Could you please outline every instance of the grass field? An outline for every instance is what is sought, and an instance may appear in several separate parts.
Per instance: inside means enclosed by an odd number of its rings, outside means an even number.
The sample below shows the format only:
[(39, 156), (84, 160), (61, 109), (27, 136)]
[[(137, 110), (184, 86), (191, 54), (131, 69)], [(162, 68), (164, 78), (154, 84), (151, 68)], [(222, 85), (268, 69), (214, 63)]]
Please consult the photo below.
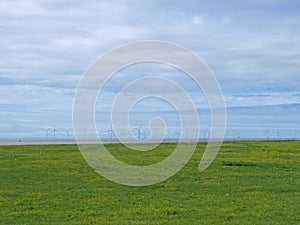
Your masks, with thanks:
[[(166, 181), (152, 186), (140, 187), (129, 187), (116, 184), (105, 179), (93, 171), (83, 159), (76, 145), (4, 146), (0, 146), (0, 182), (0, 224), (290, 224), (300, 224), (300, 141), (242, 141), (238, 142), (225, 142), (215, 161), (206, 171), (199, 173), (198, 166), (206, 143), (199, 143), (194, 155), (187, 165), (178, 173)], [(168, 155), (173, 149), (175, 144), (163, 143), (155, 150), (148, 152), (138, 152), (131, 151), (119, 144), (111, 144), (106, 147), (118, 158), (131, 164), (146, 165), (159, 161)]]

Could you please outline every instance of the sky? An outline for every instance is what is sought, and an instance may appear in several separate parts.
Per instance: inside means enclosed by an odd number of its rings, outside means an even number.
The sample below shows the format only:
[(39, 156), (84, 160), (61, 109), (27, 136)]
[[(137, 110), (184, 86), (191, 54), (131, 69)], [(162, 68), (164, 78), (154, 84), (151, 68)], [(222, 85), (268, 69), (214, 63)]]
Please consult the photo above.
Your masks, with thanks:
[[(56, 128), (58, 137), (64, 138), (72, 134), (72, 115), (73, 101), (78, 85), (86, 70), (95, 60), (115, 47), (131, 42), (146, 40), (160, 40), (174, 43), (186, 47), (200, 56), (214, 73), (220, 84), (227, 108), (227, 128), (226, 137), (257, 138), (274, 137), (280, 133), (281, 138), (300, 137), (300, 2), (296, 0), (284, 1), (277, 0), (217, 1), (176, 0), (171, 2), (163, 0), (100, 1), (34, 0), (0, 0), (0, 7), (0, 138), (31, 138), (52, 136)], [(171, 77), (184, 88), (194, 101), (201, 118), (203, 130), (209, 130), (210, 113), (203, 94), (193, 86), (191, 80), (178, 70), (165, 66), (148, 64), (132, 66), (117, 73), (107, 85), (96, 107), (98, 112), (96, 118), (98, 131), (105, 133), (110, 127), (109, 108), (122, 85), (129, 82), (132, 77), (138, 78), (150, 74)], [(166, 102), (153, 98), (137, 104), (133, 109), (130, 123), (133, 127), (146, 126), (153, 117), (162, 117), (170, 128), (175, 130), (177, 125), (174, 109)]]

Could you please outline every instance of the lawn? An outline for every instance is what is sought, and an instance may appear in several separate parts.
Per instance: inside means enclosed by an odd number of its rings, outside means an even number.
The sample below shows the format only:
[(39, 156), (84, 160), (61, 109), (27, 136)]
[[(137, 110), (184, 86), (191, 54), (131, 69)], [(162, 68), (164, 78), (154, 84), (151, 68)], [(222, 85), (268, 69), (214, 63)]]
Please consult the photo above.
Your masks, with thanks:
[[(178, 173), (166, 181), (155, 185), (143, 187), (132, 187), (120, 185), (107, 180), (96, 173), (84, 160), (76, 145), (45, 145), (23, 146), (0, 146), (0, 224), (134, 224), (300, 224), (300, 141), (239, 141), (224, 143), (216, 159), (208, 169), (199, 173), (198, 166), (205, 147), (205, 143), (199, 143), (193, 156), (187, 165)], [(115, 157), (131, 164), (140, 165), (148, 165), (159, 161), (171, 153), (175, 146), (175, 143), (163, 143), (155, 150), (148, 152), (137, 152), (130, 150), (119, 144), (110, 144), (106, 146)]]

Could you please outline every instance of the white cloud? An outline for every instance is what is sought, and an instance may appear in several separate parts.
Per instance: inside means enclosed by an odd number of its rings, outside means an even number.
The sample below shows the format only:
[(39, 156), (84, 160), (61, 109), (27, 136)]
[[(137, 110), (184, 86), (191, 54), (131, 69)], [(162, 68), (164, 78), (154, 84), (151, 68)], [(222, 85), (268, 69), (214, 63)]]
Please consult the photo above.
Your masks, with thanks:
[(227, 107), (249, 107), (262, 106), (281, 105), (300, 104), (300, 98), (299, 96), (300, 92), (268, 92), (266, 93), (257, 93), (250, 95), (245, 94), (235, 95), (225, 96), (226, 102)]
[[(159, 39), (178, 43), (189, 48), (201, 56), (213, 70), (220, 81), (228, 106), (245, 106), (299, 103), (300, 43), (300, 19), (299, 3), (295, 1), (229, 1), (175, 1), (171, 4), (167, 1), (106, 1), (30, 0), (26, 1), (16, 0), (2, 0), (0, 4), (0, 71), (1, 93), (0, 104), (11, 105), (5, 110), (11, 118), (18, 110), (20, 116), (23, 110), (19, 105), (25, 105), (34, 112), (37, 108), (53, 110), (62, 109), (64, 118), (69, 118), (73, 99), (73, 94), (84, 71), (94, 60), (116, 46), (127, 42), (148, 39)], [(179, 76), (175, 77), (176, 71), (168, 71), (167, 76), (171, 77), (187, 89), (202, 108), (202, 98), (198, 98), (194, 85)], [(124, 79), (114, 80), (108, 91), (115, 92), (127, 81), (126, 76)], [(152, 74), (165, 72), (162, 67), (147, 71)], [(133, 72), (137, 78), (143, 68), (137, 68)], [(108, 92), (107, 102), (111, 98)]]

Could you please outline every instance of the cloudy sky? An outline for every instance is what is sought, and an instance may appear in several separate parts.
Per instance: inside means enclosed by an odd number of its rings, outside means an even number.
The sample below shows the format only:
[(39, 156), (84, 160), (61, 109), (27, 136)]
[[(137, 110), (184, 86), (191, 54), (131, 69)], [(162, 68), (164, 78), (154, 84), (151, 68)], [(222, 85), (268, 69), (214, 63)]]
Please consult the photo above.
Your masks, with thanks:
[[(266, 129), (270, 129), (273, 137), (276, 130), (280, 128), (281, 136), (292, 137), (300, 130), (300, 3), (296, 0), (285, 1), (275, 0), (217, 1), (198, 1), (194, 0), (178, 1), (138, 0), (108, 1), (26, 0), (0, 0), (0, 7), (0, 131), (0, 138), (22, 138), (45, 137), (45, 129), (56, 127), (62, 137), (67, 135), (64, 130), (72, 129), (72, 106), (77, 87), (85, 71), (96, 59), (115, 47), (129, 42), (145, 40), (160, 40), (177, 43), (197, 53), (207, 64), (217, 77), (223, 92), (227, 108), (227, 137), (232, 137), (233, 129), (239, 131), (241, 137), (264, 137)], [(189, 88), (190, 80), (171, 68), (162, 68), (156, 65), (138, 66), (119, 73), (120, 79), (112, 80), (107, 86), (103, 99), (97, 106), (100, 112), (110, 105), (121, 84), (128, 82), (126, 74), (133, 74), (137, 78), (148, 73), (167, 76), (175, 73), (174, 80), (182, 85), (196, 103), (199, 113), (207, 114), (202, 94), (197, 93), (195, 89)], [(165, 110), (169, 109), (170, 105), (154, 99), (149, 99), (136, 105), (131, 125), (146, 124), (149, 116), (158, 116)], [(98, 130), (107, 130), (110, 124), (108, 115), (99, 118)], [(155, 108), (156, 114), (150, 112)], [(170, 121), (170, 126), (176, 125)]]

